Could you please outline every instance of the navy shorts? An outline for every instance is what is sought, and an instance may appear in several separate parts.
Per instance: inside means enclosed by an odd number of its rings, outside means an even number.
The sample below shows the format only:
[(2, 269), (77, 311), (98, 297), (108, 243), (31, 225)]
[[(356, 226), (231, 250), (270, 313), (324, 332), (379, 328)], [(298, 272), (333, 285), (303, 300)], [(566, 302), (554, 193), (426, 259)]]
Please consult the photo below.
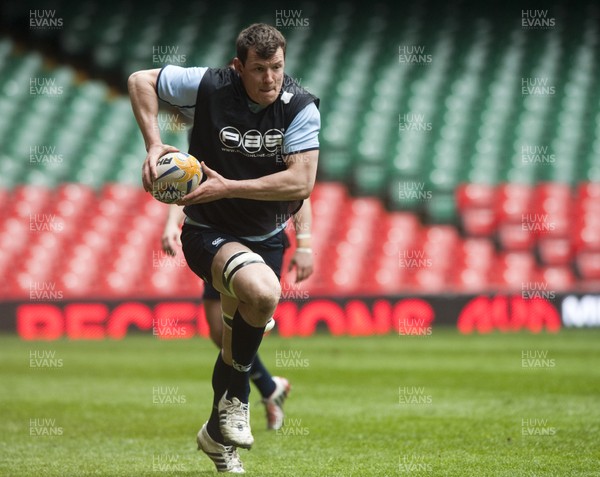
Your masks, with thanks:
[(188, 265), (205, 283), (204, 297), (208, 299), (220, 299), (220, 294), (211, 284), (211, 267), (213, 259), (220, 247), (229, 242), (237, 242), (246, 246), (254, 252), (260, 255), (280, 280), (284, 250), (288, 245), (287, 237), (283, 231), (264, 241), (258, 242), (248, 241), (210, 228), (197, 226), (185, 223), (182, 228), (181, 237), (183, 252)]
[[(220, 293), (213, 287), (211, 283), (204, 281), (204, 287), (203, 298), (209, 300), (220, 300)], [(283, 233), (284, 250), (288, 248), (290, 244), (288, 239), (287, 234)], [(281, 268), (281, 263), (279, 266), (279, 271)], [(282, 257), (283, 259), (283, 254)], [(278, 276), (279, 278), (279, 273)]]

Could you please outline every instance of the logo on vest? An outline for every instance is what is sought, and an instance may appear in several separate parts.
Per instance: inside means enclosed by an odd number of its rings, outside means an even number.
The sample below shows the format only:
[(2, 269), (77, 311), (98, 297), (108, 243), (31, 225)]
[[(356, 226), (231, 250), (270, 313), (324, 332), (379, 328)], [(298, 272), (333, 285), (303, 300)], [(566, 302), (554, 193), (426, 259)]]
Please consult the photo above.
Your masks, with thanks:
[(277, 129), (271, 129), (263, 133), (255, 129), (249, 130), (242, 134), (237, 128), (230, 126), (225, 126), (219, 133), (219, 137), (221, 142), (227, 149), (238, 150), (243, 153), (252, 154), (257, 154), (261, 152), (268, 153), (273, 153), (279, 151), (283, 143), (283, 132)]

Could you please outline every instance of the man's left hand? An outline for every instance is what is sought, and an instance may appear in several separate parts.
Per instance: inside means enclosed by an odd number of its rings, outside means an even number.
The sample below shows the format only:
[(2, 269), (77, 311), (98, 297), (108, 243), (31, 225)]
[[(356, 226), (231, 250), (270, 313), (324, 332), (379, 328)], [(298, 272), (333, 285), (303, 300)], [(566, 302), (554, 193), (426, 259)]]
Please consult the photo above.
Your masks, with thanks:
[(296, 270), (296, 278), (295, 282), (298, 283), (304, 280), (310, 276), (313, 272), (313, 258), (312, 251), (295, 251), (295, 252), (290, 262), (289, 271), (291, 271), (294, 267)]
[(206, 180), (201, 183), (196, 189), (185, 196), (175, 204), (184, 206), (188, 205), (204, 203), (226, 198), (230, 189), (229, 184), (230, 180), (226, 179), (215, 171), (211, 169), (202, 161), (201, 165), (203, 173), (206, 177)]

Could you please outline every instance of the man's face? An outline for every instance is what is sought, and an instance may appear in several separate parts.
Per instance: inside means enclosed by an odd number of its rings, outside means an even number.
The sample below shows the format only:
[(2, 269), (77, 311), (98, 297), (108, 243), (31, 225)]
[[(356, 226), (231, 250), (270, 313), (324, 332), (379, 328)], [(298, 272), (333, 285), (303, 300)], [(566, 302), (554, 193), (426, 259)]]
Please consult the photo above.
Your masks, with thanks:
[(274, 55), (268, 59), (263, 59), (258, 56), (254, 48), (249, 49), (246, 61), (243, 66), (241, 62), (237, 57), (234, 61), (234, 66), (240, 75), (245, 89), (250, 99), (261, 106), (265, 107), (273, 103), (277, 98), (283, 82), (284, 72), (284, 56), (282, 48), (278, 48)]

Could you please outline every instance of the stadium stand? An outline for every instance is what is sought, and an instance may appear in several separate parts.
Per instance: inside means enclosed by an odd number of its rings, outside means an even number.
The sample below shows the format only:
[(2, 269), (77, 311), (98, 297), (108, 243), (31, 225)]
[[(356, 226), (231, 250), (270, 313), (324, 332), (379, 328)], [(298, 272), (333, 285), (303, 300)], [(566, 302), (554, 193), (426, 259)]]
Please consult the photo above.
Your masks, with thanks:
[[(322, 146), (318, 184), (313, 194), (316, 273), (302, 287), (314, 295), (493, 291), (520, 290), (526, 284), (545, 282), (553, 290), (590, 289), (600, 284), (600, 90), (594, 87), (599, 71), (598, 6), (560, 10), (558, 27), (526, 35), (519, 22), (496, 21), (481, 10), (439, 3), (435, 14), (416, 1), (404, 12), (395, 4), (378, 3), (367, 18), (349, 4), (304, 3), (301, 8), (311, 27), (285, 30), (290, 46), (286, 68), (299, 82), (322, 98)], [(25, 299), (34, 284), (53, 283), (67, 298), (196, 295), (201, 284), (180, 258), (162, 255), (159, 238), (167, 208), (140, 189), (139, 171), (144, 147), (123, 88), (128, 74), (137, 69), (162, 66), (164, 58), (184, 66), (227, 63), (236, 32), (249, 20), (275, 22), (276, 3), (266, 3), (256, 14), (240, 1), (195, 3), (186, 10), (163, 0), (150, 0), (141, 12), (125, 1), (106, 11), (94, 3), (66, 0), (55, 4), (64, 26), (59, 29), (18, 29), (19, 22), (27, 24), (27, 11), (12, 2), (2, 4), (0, 47), (0, 249), (0, 297)], [(166, 111), (158, 118), (164, 142), (186, 150), (187, 127), (174, 111)]]

